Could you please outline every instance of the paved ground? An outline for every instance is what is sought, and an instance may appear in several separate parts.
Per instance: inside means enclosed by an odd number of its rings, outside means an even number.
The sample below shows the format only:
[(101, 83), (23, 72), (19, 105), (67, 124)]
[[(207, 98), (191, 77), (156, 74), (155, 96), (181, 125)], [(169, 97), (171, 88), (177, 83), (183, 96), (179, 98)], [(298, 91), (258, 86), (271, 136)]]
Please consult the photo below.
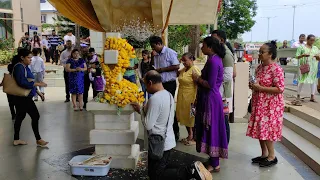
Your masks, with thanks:
[[(63, 103), (64, 93), (64, 88), (47, 88), (46, 91), (47, 98), (46, 102), (36, 102), (41, 115), (40, 126), (40, 131), (43, 138), (50, 142), (48, 149), (42, 149), (36, 148), (34, 138), (30, 124), (30, 119), (28, 116), (23, 123), (21, 130), (21, 138), (28, 141), (29, 145), (18, 147), (12, 147), (13, 129), (13, 125), (11, 121), (5, 94), (0, 93), (0, 111), (1, 115), (0, 126), (0, 180), (43, 180), (47, 179), (60, 180), (76, 179), (70, 175), (70, 171), (64, 171), (49, 163), (48, 159), (53, 158), (58, 159), (66, 154), (92, 147), (89, 143), (89, 132), (93, 127), (93, 118), (91, 114), (87, 112), (73, 112), (70, 104)], [(221, 160), (221, 172), (213, 175), (215, 180), (219, 179), (230, 180), (236, 179), (241, 180), (277, 180), (284, 179), (297, 180), (306, 179), (310, 180), (319, 178), (307, 167), (299, 160), (294, 157), (288, 150), (279, 143), (277, 145), (277, 156), (280, 162), (277, 166), (270, 168), (260, 168), (250, 163), (250, 159), (260, 154), (258, 142), (245, 136), (246, 126), (248, 125), (239, 123), (230, 125), (232, 134), (229, 149), (229, 160)], [(190, 154), (202, 158), (207, 158), (206, 156), (196, 152), (194, 146), (188, 147), (178, 143), (176, 150)], [(143, 139), (143, 134), (142, 127), (140, 127), (139, 139)], [(185, 128), (181, 128), (182, 137), (186, 136)]]
[[(301, 98), (305, 98), (302, 104), (315, 110), (320, 111), (320, 105), (319, 107), (320, 99), (320, 95), (316, 90), (315, 100), (316, 98), (317, 103), (312, 102), (308, 101), (310, 100), (311, 93), (311, 89), (310, 85), (306, 84), (306, 86), (305, 84), (302, 90), (301, 97)], [(292, 80), (293, 82), (293, 74), (288, 73), (286, 74), (285, 83), (285, 88), (286, 86), (285, 95), (285, 99), (290, 101), (295, 99), (297, 94), (297, 86), (293, 85)]]

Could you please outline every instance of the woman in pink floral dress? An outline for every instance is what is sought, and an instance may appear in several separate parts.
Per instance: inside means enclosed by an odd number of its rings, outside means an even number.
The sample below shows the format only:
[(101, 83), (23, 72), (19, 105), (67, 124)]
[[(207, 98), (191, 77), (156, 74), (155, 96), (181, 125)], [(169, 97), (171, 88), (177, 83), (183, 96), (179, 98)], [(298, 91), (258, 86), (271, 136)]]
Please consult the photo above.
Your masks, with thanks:
[(283, 96), (284, 86), (284, 74), (282, 69), (274, 60), (277, 54), (277, 50), (275, 42), (267, 43), (262, 46), (259, 51), (259, 59), (263, 62), (256, 68), (256, 82), (249, 82), (249, 87), (253, 90), (252, 105), (252, 111), (246, 135), (259, 140), (262, 152), (261, 156), (252, 159), (252, 163), (259, 163), (260, 167), (268, 167), (277, 164), (278, 161), (275, 155), (274, 148), (274, 141), (280, 141), (282, 136), (282, 126), (284, 107), (284, 100)]

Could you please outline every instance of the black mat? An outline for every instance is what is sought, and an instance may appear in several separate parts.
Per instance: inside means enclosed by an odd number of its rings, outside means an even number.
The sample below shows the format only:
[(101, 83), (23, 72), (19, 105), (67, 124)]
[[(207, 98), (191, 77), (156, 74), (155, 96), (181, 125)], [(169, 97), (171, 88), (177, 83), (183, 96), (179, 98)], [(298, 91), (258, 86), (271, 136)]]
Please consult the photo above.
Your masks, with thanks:
[[(120, 180), (118, 179), (125, 180), (133, 180), (140, 179), (138, 180), (148, 179), (147, 172), (147, 153), (141, 153), (138, 164), (136, 170), (116, 169), (110, 169), (108, 176), (102, 177), (95, 177), (73, 176), (79, 180), (108, 180), (115, 179)], [(56, 156), (43, 160), (47, 163), (61, 171), (71, 175), (70, 168), (68, 163), (74, 156), (81, 155), (91, 155), (94, 151), (94, 147), (88, 148), (69, 153), (60, 156)], [(179, 151), (173, 150), (172, 157), (170, 165), (177, 167), (189, 165), (195, 161), (205, 161), (205, 159), (192, 155)], [(138, 139), (136, 143), (139, 144), (141, 149), (143, 149), (143, 140)]]

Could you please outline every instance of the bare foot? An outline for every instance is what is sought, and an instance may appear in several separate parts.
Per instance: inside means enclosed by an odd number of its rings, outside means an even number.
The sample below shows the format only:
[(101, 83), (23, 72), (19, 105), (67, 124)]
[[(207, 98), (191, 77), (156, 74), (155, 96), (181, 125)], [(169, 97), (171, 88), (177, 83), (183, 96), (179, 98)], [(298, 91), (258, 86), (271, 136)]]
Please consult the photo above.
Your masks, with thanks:
[(209, 164), (206, 168), (210, 173), (215, 172), (219, 172), (220, 170), (220, 166), (214, 167), (210, 165)]
[(23, 145), (27, 145), (27, 142), (20, 140), (14, 140), (13, 144), (14, 146)]
[(47, 147), (47, 144), (50, 142), (47, 142), (42, 139), (36, 141), (37, 145), (37, 146), (42, 147)]

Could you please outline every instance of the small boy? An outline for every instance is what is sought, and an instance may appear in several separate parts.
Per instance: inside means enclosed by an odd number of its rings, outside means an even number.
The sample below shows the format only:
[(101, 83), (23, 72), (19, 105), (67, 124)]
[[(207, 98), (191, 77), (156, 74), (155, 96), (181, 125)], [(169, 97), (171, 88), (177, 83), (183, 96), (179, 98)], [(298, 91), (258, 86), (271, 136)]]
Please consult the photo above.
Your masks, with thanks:
[[(45, 67), (43, 59), (39, 56), (39, 52), (38, 49), (34, 49), (32, 50), (33, 58), (32, 56), (30, 67), (29, 67), (34, 76), (35, 80), (35, 82), (43, 82), (45, 71)], [(41, 94), (45, 95), (44, 94), (44, 87), (39, 87)], [(40, 93), (36, 93), (36, 95), (34, 97), (34, 101), (38, 101), (38, 94)], [(44, 97), (41, 96), (42, 101), (44, 101)], [(38, 92), (38, 87), (36, 87), (36, 88)]]

